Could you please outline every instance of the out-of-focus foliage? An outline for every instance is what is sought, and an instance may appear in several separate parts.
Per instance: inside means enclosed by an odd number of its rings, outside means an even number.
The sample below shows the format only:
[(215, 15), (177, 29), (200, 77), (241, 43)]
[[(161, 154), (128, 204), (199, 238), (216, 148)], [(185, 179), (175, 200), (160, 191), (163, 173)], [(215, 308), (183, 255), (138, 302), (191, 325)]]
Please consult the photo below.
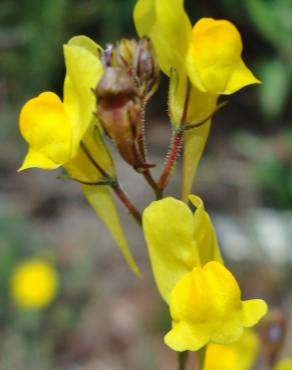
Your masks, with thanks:
[(291, 209), (292, 205), (292, 130), (284, 130), (278, 134), (264, 140), (257, 135), (248, 133), (240, 132), (233, 136), (233, 145), (236, 151), (254, 164), (252, 171), (253, 178), (255, 179), (255, 185), (263, 190), (267, 205), (282, 208)]
[(132, 16), (131, 14), (134, 0), (114, 1), (100, 0), (96, 1), (92, 0), (79, 1), (75, 0), (61, 0), (57, 1), (45, 0), (41, 1), (33, 0), (25, 0), (20, 3), (15, 0), (2, 0), (1, 4), (0, 19), (0, 107), (3, 113), (0, 132), (2, 138), (9, 136), (16, 136), (16, 125), (19, 108), (25, 100), (45, 90), (61, 90), (64, 68), (63, 63), (62, 46), (72, 36), (78, 34), (89, 34), (101, 44), (112, 42), (124, 35), (124, 36), (133, 34)]
[(260, 91), (261, 95), (261, 104), (263, 112), (267, 117), (272, 118), (279, 116), (284, 108), (287, 101), (288, 95), (291, 90), (292, 78), (292, 40), (291, 36), (292, 32), (292, 18), (291, 14), (292, 4), (292, 0), (276, 0), (272, 1), (260, 0), (248, 0), (244, 2), (249, 16), (256, 29), (271, 45), (273, 49), (273, 56), (262, 62), (261, 75), (264, 82)]

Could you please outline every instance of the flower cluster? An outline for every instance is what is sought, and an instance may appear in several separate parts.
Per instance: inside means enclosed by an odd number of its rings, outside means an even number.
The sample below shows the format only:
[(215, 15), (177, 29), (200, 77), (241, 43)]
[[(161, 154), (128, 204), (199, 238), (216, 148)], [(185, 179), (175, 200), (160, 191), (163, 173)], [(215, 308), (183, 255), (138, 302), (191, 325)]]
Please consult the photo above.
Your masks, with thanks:
[[(201, 18), (193, 27), (184, 9), (182, 0), (138, 0), (134, 10), (134, 21), (140, 37), (139, 41), (124, 39), (104, 49), (85, 36), (73, 37), (64, 47), (66, 71), (63, 101), (54, 92), (44, 92), (26, 103), (20, 112), (20, 132), (30, 146), (20, 170), (36, 167), (48, 170), (53, 170), (62, 166), (67, 173), (66, 177), (80, 183), (85, 196), (108, 227), (126, 260), (134, 272), (139, 274), (139, 270), (129, 249), (114, 201), (113, 193), (119, 198), (143, 228), (155, 279), (160, 293), (169, 306), (172, 327), (165, 337), (165, 343), (175, 351), (196, 351), (207, 346), (206, 369), (239, 369), (238, 347), (247, 346), (247, 360), (241, 364), (243, 370), (248, 368), (255, 357), (257, 341), (249, 328), (255, 325), (267, 312), (267, 304), (261, 299), (242, 300), (240, 288), (235, 278), (225, 265), (221, 254), (213, 224), (200, 198), (190, 194), (197, 167), (207, 140), (213, 115), (223, 105), (218, 103), (219, 95), (229, 95), (248, 85), (260, 83), (242, 60), (242, 39), (236, 27), (230, 21)], [(169, 89), (168, 108), (173, 134), (167, 159), (159, 179), (155, 180), (151, 173), (152, 164), (147, 162), (144, 130), (146, 105), (157, 89), (160, 70), (169, 77)], [(155, 192), (156, 200), (144, 210), (143, 217), (120, 186), (110, 148), (105, 140), (105, 136), (111, 138), (122, 158), (138, 173), (142, 175)], [(169, 181), (182, 147), (182, 200), (162, 196)], [(221, 351), (228, 361), (228, 366), (214, 363), (214, 359)], [(189, 200), (195, 209), (194, 214), (188, 204)]]

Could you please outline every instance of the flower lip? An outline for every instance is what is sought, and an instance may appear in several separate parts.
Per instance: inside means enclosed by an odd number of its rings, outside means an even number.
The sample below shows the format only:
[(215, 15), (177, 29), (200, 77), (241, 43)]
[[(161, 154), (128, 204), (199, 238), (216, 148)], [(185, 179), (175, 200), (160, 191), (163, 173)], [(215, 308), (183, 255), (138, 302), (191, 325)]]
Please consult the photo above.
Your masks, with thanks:
[(58, 96), (51, 92), (42, 92), (39, 96), (28, 101), (23, 107), (20, 113), (20, 118), (19, 122), (21, 134), (29, 145), (29, 151), (20, 170), (33, 167), (39, 167), (45, 169), (54, 169), (60, 166), (70, 159), (71, 153), (72, 140), (70, 123), (62, 102)]

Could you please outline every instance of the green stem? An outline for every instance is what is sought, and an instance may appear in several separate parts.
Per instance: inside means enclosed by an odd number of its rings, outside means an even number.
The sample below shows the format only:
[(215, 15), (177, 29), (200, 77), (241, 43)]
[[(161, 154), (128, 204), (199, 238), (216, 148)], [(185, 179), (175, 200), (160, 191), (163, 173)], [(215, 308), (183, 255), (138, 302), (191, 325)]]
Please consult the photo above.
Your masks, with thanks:
[(187, 361), (188, 357), (188, 352), (186, 351), (182, 352), (179, 352), (178, 355), (178, 360), (179, 370), (186, 370)]
[(206, 355), (207, 345), (196, 352), (197, 368), (197, 370), (204, 370), (205, 359)]

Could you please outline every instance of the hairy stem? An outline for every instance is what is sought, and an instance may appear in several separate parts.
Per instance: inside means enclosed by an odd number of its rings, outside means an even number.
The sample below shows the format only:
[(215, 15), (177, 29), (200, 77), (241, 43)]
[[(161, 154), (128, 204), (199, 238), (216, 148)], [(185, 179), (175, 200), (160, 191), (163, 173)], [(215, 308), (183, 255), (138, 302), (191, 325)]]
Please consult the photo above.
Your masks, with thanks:
[(158, 186), (162, 194), (164, 190), (167, 185), (173, 169), (177, 159), (180, 153), (183, 143), (184, 134), (184, 130), (185, 124), (187, 120), (188, 111), (190, 98), (191, 88), (190, 82), (188, 80), (187, 84), (185, 98), (184, 105), (181, 118), (181, 127), (177, 128), (172, 139), (171, 145), (168, 154), (166, 162), (158, 183)]
[(160, 177), (158, 184), (161, 194), (164, 190), (168, 182), (174, 166), (179, 155), (181, 150), (184, 133), (184, 130), (180, 129), (177, 129), (174, 133), (171, 144), (170, 149), (168, 153), (166, 162)]

